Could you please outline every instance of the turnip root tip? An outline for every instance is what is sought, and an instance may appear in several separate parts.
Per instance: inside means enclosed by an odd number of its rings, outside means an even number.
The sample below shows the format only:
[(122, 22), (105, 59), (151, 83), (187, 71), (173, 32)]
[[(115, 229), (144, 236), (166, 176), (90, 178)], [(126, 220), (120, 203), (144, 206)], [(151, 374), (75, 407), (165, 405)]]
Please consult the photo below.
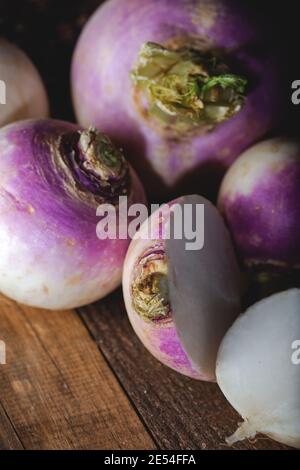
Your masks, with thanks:
[(264, 434), (279, 442), (300, 449), (300, 289), (292, 289), (271, 296), (253, 305), (236, 320), (223, 339), (218, 354), (216, 371), (217, 381), (226, 398), (243, 418), (244, 422), (239, 428), (227, 441), (230, 445), (241, 440), (255, 437), (257, 433)]

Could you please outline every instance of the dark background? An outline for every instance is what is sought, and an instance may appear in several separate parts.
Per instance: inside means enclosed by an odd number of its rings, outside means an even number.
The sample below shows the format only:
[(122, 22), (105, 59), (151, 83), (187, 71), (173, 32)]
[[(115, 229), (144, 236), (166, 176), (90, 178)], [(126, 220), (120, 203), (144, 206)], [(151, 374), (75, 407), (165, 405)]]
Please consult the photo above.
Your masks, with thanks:
[[(50, 100), (52, 117), (64, 119), (74, 120), (70, 97), (70, 64), (74, 46), (82, 28), (91, 14), (102, 2), (98, 0), (2, 0), (0, 6), (0, 35), (5, 37), (16, 43), (26, 51), (38, 68), (46, 85)], [(296, 79), (300, 79), (300, 24), (299, 1), (286, 0), (282, 1), (235, 0), (249, 9), (249, 14), (255, 14), (263, 29), (266, 33), (266, 37), (274, 51), (282, 53), (282, 66), (287, 73), (285, 89), (287, 102), (290, 103), (291, 89), (291, 82)], [(298, 123), (300, 119), (300, 107), (290, 104), (284, 127), (294, 133), (298, 134)]]
[(74, 120), (70, 97), (70, 66), (73, 49), (82, 28), (91, 14), (102, 2), (98, 0), (0, 0), (0, 36), (5, 37), (18, 45), (26, 52), (37, 67), (43, 78), (49, 96), (51, 109), (51, 117), (69, 120)]

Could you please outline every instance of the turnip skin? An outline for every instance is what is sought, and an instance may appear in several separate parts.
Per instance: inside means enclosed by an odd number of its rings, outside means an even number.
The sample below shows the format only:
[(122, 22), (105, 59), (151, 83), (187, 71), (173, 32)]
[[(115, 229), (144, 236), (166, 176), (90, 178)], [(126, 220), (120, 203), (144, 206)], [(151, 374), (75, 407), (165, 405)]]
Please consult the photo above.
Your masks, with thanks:
[(225, 218), (240, 257), (248, 267), (278, 273), (300, 267), (300, 143), (286, 138), (275, 138), (257, 144), (242, 154), (227, 172), (221, 186), (218, 205)]
[(145, 222), (141, 227), (138, 237), (133, 238), (130, 245), (125, 259), (123, 273), (123, 292), (127, 312), (132, 325), (137, 335), (145, 346), (155, 358), (169, 367), (187, 376), (200, 380), (205, 378), (194, 367), (181, 345), (172, 316), (172, 314), (165, 320), (154, 322), (148, 322), (139, 316), (133, 307), (132, 298), (132, 285), (133, 275), (137, 262), (147, 251), (154, 252), (159, 250), (165, 255), (165, 237), (166, 225), (169, 219), (167, 208), (174, 204), (179, 200), (175, 200), (165, 206), (162, 218), (157, 211), (150, 216), (151, 223), (153, 227), (153, 239), (145, 240), (147, 232), (147, 225)]
[[(43, 120), (39, 121), (29, 120), (9, 125), (1, 129), (0, 136), (0, 292), (22, 303), (49, 309), (66, 309), (89, 303), (106, 295), (120, 284), (122, 268), (129, 240), (98, 240), (96, 233), (96, 226), (100, 219), (96, 215), (96, 209), (99, 203), (94, 195), (88, 190), (81, 191), (72, 174), (68, 174), (63, 167), (57, 145), (61, 136), (70, 133), (76, 134), (80, 130), (79, 126), (59, 121)], [(129, 200), (133, 202), (145, 202), (143, 188), (131, 169), (132, 186), (129, 195)]]
[[(275, 68), (259, 41), (259, 36), (248, 17), (244, 17), (241, 7), (224, 1), (183, 0), (175, 2), (171, 0), (133, 0), (126, 2), (119, 0), (110, 0), (97, 10), (84, 30), (75, 51), (72, 68), (73, 99), (78, 121), (85, 126), (92, 124), (98, 126), (126, 148), (134, 166), (145, 181), (149, 194), (157, 197), (182, 192), (188, 187), (188, 191), (210, 191), (223, 172), (245, 148), (256, 141), (272, 128), (282, 114), (282, 93)], [(241, 63), (249, 76), (254, 78), (243, 107), (237, 114), (205, 135), (182, 136), (177, 139), (166, 138), (154, 127), (141, 117), (134, 102), (130, 74), (142, 44), (148, 41), (164, 44), (174, 39), (186, 37), (203, 39), (215, 48), (226, 49), (236, 61)], [(208, 185), (207, 178), (208, 173), (211, 177)]]
[(45, 89), (40, 76), (35, 67), (26, 54), (17, 47), (4, 39), (0, 38), (0, 79), (4, 81), (6, 88), (6, 104), (0, 106), (0, 127), (18, 120), (33, 118), (47, 118), (49, 110), (48, 101)]
[[(160, 211), (156, 211), (143, 224), (132, 240), (125, 259), (123, 274), (123, 292), (128, 316), (137, 335), (145, 346), (159, 361), (180, 373), (195, 379), (214, 382), (216, 357), (220, 343), (225, 333), (241, 311), (240, 307), (242, 291), (241, 277), (229, 236), (222, 220), (215, 207), (202, 196), (181, 196), (163, 206)], [(184, 238), (173, 243), (168, 237), (170, 221), (170, 208), (176, 205), (182, 207), (186, 204), (204, 204), (204, 248), (190, 252), (195, 262), (193, 266), (190, 256), (182, 256), (186, 250)], [(156, 294), (150, 301), (142, 297), (144, 293), (149, 291)], [(164, 281), (153, 281), (152, 275), (163, 274)], [(166, 301), (164, 308), (158, 307), (158, 299)], [(167, 289), (154, 289), (158, 285), (168, 285)], [(177, 290), (183, 298), (183, 302), (178, 301)], [(151, 237), (148, 230), (149, 223), (152, 229)], [(137, 299), (143, 301), (142, 305), (137, 303)]]
[(300, 289), (292, 289), (271, 296), (255, 304), (236, 320), (225, 336), (221, 344), (218, 355), (216, 372), (218, 384), (226, 397), (235, 409), (242, 415), (244, 422), (232, 437), (227, 440), (229, 444), (248, 438), (253, 438), (258, 433), (263, 433), (280, 442), (300, 449), (300, 365), (293, 362), (292, 357), (294, 350), (293, 346), (294, 341), (299, 341), (300, 335)]

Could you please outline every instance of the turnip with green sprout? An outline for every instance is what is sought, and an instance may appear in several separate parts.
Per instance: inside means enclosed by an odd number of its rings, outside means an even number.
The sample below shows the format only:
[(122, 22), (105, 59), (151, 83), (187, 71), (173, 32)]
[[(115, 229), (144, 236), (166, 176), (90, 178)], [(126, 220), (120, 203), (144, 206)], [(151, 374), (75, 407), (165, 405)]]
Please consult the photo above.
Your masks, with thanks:
[(109, 0), (99, 7), (84, 29), (74, 53), (72, 69), (72, 88), (74, 105), (78, 121), (85, 126), (92, 124), (101, 128), (128, 150), (128, 154), (152, 197), (168, 196), (189, 191), (212, 193), (225, 170), (245, 148), (256, 141), (274, 126), (282, 116), (283, 104), (283, 88), (274, 59), (274, 51), (270, 52), (256, 22), (254, 22), (242, 3), (229, 0)]

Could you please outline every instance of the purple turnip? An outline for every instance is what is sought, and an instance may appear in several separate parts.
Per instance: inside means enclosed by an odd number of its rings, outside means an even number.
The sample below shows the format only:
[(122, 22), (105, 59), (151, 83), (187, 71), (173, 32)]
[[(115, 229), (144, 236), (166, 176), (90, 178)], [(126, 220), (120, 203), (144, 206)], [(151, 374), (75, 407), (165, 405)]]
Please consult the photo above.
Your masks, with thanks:
[(229, 169), (222, 184), (219, 197), (219, 207), (225, 218), (238, 252), (247, 267), (263, 272), (278, 274), (283, 273), (289, 270), (299, 269), (300, 265), (300, 143), (286, 138), (276, 138), (259, 143), (243, 153)]
[(78, 121), (85, 126), (92, 125), (99, 126), (127, 150), (133, 164), (143, 178), (151, 198), (189, 191), (212, 193), (219, 177), (241, 152), (272, 128), (282, 114), (282, 85), (275, 66), (260, 34), (257, 27), (244, 10), (242, 2), (219, 0), (109, 0), (97, 10), (83, 31), (74, 54), (72, 69), (72, 84), (74, 105)]
[(96, 234), (97, 223), (96, 208), (108, 202), (118, 208), (119, 195), (127, 196), (129, 204), (136, 202), (145, 203), (143, 188), (121, 153), (106, 136), (95, 129), (82, 130), (76, 125), (60, 121), (42, 120), (28, 120), (9, 125), (0, 129), (0, 292), (24, 304), (51, 309), (66, 309), (89, 303), (104, 296), (118, 286), (121, 280), (122, 267), (130, 239), (99, 239)]
[[(164, 364), (181, 373), (194, 378), (211, 381), (215, 381), (215, 362), (219, 345), (226, 331), (240, 312), (240, 300), (241, 290), (240, 275), (228, 233), (221, 217), (215, 207), (201, 196), (184, 196), (164, 206), (155, 212), (143, 224), (132, 240), (125, 259), (123, 275), (123, 290), (127, 311), (134, 330), (149, 351)], [(188, 205), (192, 208), (204, 204), (204, 226), (196, 228), (198, 234), (204, 228), (204, 246), (198, 250), (188, 250), (186, 237), (177, 238), (171, 235), (172, 214), (169, 209), (181, 208), (183, 212)], [(151, 237), (149, 237), (149, 224), (151, 228)]]
[(17, 120), (32, 118), (45, 118), (48, 114), (48, 102), (44, 86), (37, 70), (30, 60), (19, 48), (5, 40), (0, 38), (0, 127)]

